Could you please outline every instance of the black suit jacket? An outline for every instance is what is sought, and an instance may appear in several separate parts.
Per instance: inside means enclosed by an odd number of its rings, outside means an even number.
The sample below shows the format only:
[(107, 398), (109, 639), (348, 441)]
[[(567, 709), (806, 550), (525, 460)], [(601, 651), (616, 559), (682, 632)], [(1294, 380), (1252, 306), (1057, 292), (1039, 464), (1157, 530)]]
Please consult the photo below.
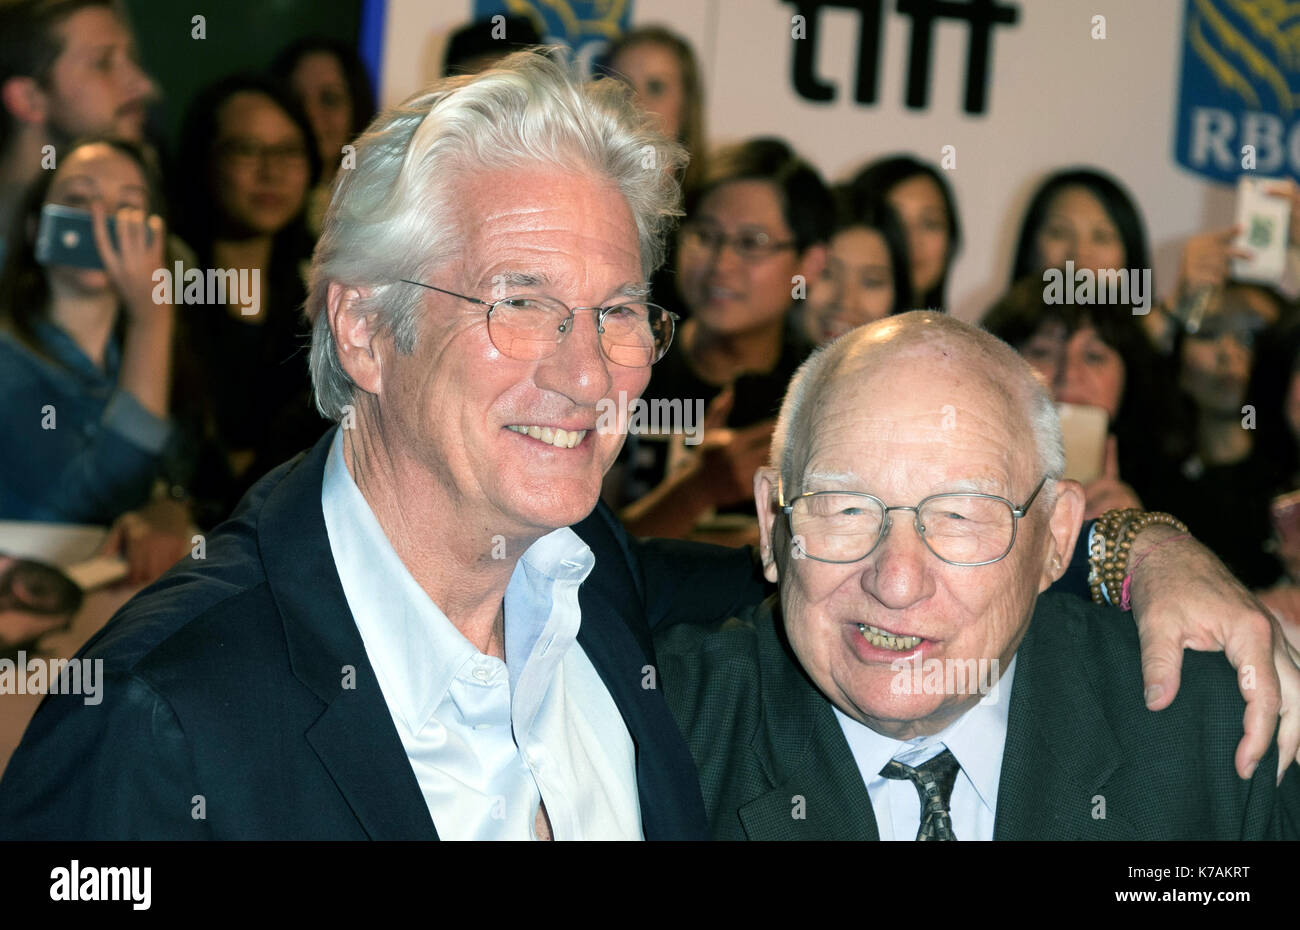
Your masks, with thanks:
[[(47, 696), (0, 781), (0, 838), (434, 839), (437, 833), (352, 619), (330, 551), (319, 497), (332, 429), (305, 455), (276, 469), (254, 487), (233, 517), (207, 538), (206, 560), (185, 560), (130, 602), (78, 655), (82, 660), (103, 660), (102, 704), (87, 706), (81, 696)], [(692, 761), (659, 690), (649, 627), (684, 619), (689, 608), (719, 617), (732, 605), (761, 600), (762, 581), (746, 551), (629, 540), (607, 509), (600, 508), (575, 529), (593, 549), (597, 565), (579, 591), (583, 622), (577, 639), (608, 688), (636, 746), (637, 778), (644, 832), (650, 840), (704, 837), (704, 815)], [(356, 687), (343, 686), (351, 669)]]
[[(1144, 707), (1137, 633), (1129, 618), (1075, 597), (1044, 593), (1017, 654), (995, 820), (994, 839), (1079, 840), (1182, 839), (1295, 839), (1300, 837), (1300, 777), (1292, 765), (1280, 789), (1273, 788), (1278, 753), (1274, 745), (1249, 781), (1240, 780), (1232, 766), (1244, 709), (1233, 670), (1221, 654), (1185, 651), (1181, 688), (1172, 706), (1155, 714)], [(829, 702), (809, 680), (789, 649), (774, 598), (742, 613), (719, 633), (681, 625), (656, 636), (669, 705), (681, 726), (699, 770), (711, 834), (718, 839), (792, 840), (807, 839), (877, 840), (879, 836), (866, 786)]]

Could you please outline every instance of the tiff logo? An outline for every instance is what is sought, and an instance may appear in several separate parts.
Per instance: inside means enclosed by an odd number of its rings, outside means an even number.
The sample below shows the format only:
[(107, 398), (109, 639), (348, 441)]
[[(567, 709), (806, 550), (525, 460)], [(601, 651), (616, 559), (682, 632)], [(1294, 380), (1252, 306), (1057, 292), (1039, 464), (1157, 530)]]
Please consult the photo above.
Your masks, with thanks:
[[(928, 105), (934, 28), (936, 19), (966, 22), (969, 30), (967, 49), (964, 108), (967, 113), (980, 114), (986, 110), (993, 28), (1000, 25), (1014, 25), (1018, 19), (1018, 6), (997, 0), (897, 0), (897, 12), (912, 19), (904, 103), (910, 109), (923, 109)], [(834, 100), (837, 88), (813, 74), (817, 51), (819, 17), (823, 7), (855, 10), (860, 13), (855, 101), (871, 105), (877, 101), (883, 10), (883, 0), (783, 0), (795, 8), (799, 21), (806, 24), (806, 37), (800, 38), (796, 30), (791, 30), (794, 43), (791, 80), (795, 90), (805, 99), (821, 102)]]

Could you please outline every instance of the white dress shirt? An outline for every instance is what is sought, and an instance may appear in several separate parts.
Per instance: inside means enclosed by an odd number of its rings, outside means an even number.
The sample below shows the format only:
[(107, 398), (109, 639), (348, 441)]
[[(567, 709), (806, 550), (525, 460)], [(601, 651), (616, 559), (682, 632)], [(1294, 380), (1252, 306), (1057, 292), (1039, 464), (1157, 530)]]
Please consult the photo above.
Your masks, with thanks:
[(440, 839), (535, 839), (535, 816), (543, 798), (554, 839), (643, 839), (635, 770), (635, 748), (617, 705), (576, 639), (581, 619), (577, 591), (595, 564), (591, 550), (570, 528), (559, 529), (534, 542), (518, 561), (505, 594), (505, 661), (480, 653), (435, 605), (399, 559), (344, 463), (341, 428), (334, 439), (324, 471), (322, 505), (329, 541), (342, 586), (382, 692)]
[(1009, 706), (1016, 662), (1014, 656), (998, 682), (971, 708), (940, 733), (903, 742), (882, 735), (833, 708), (867, 788), (881, 840), (915, 840), (920, 824), (921, 804), (915, 785), (910, 779), (890, 779), (878, 774), (891, 759), (915, 768), (948, 748), (960, 765), (950, 799), (950, 815), (956, 840), (993, 840), (999, 782), (1006, 737)]

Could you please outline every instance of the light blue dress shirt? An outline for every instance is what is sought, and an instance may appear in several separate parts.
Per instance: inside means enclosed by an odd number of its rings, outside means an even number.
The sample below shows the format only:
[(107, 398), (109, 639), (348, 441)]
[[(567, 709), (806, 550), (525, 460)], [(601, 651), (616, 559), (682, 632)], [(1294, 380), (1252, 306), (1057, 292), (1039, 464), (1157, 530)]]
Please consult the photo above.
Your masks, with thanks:
[(954, 836), (959, 840), (993, 840), (999, 782), (1006, 737), (1008, 713), (1016, 661), (1014, 656), (999, 680), (978, 703), (938, 734), (906, 741), (895, 740), (874, 731), (833, 708), (866, 785), (881, 840), (915, 840), (920, 825), (921, 805), (915, 785), (911, 780), (886, 778), (878, 774), (891, 758), (914, 768), (948, 748), (961, 766), (949, 802)]
[(505, 594), (505, 661), (479, 653), (431, 600), (399, 559), (345, 464), (339, 428), (328, 456), (322, 488), (322, 506), (330, 545), (346, 598), (440, 839), (535, 839), (535, 816), (543, 798), (554, 839), (643, 839), (633, 743), (613, 698), (576, 639), (581, 619), (577, 591), (595, 564), (590, 548), (569, 528), (558, 529), (533, 543), (517, 563)]

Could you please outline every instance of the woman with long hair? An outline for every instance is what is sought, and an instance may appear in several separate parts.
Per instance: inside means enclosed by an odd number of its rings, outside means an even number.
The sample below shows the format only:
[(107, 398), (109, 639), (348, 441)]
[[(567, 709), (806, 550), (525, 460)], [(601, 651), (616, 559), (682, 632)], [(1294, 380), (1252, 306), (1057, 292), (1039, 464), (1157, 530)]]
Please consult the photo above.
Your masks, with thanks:
[(961, 243), (961, 227), (955, 198), (947, 181), (940, 170), (909, 155), (895, 155), (881, 158), (867, 165), (849, 183), (850, 194), (858, 205), (883, 200), (898, 214), (906, 232), (911, 274), (911, 286), (917, 309), (946, 310), (946, 289), (950, 270)]
[(317, 439), (327, 424), (312, 409), (306, 353), (308, 333), (301, 311), (306, 292), (304, 272), (314, 244), (306, 226), (307, 194), (320, 173), (320, 161), (310, 122), (290, 95), (274, 82), (255, 76), (238, 75), (223, 80), (201, 92), (192, 103), (183, 127), (175, 196), (178, 231), (196, 253), (201, 268), (232, 269), (258, 283), (258, 299), (252, 307), (231, 295), (225, 305), (194, 308), (208, 389), (215, 404), (217, 427), (234, 481), (232, 505), (243, 488), (280, 461)]
[[(189, 549), (190, 512), (169, 492), (181, 482), (173, 399), (173, 348), (176, 314), (167, 301), (156, 301), (154, 272), (164, 264), (166, 245), (163, 202), (153, 162), (139, 144), (109, 137), (82, 139), (61, 152), (57, 169), (41, 174), (17, 215), (0, 284), (0, 443), (0, 519), (113, 525), (106, 552), (124, 554), (130, 566), (130, 581), (150, 582)], [(41, 219), (46, 207), (88, 212), (92, 223), (94, 257), (36, 251)], [(71, 242), (71, 232), (61, 236), (63, 246)]]

